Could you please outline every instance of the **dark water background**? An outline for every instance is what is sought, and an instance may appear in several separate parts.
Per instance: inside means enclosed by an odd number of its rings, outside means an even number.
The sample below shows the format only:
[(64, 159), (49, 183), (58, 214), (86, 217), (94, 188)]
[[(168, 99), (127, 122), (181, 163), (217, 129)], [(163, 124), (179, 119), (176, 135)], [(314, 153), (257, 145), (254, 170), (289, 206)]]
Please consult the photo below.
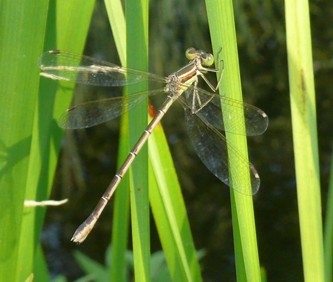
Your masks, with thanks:
[[(270, 118), (270, 126), (264, 135), (248, 139), (250, 157), (261, 177), (261, 187), (254, 200), (260, 264), (267, 270), (268, 281), (302, 281), (303, 277), (292, 138), (289, 96), (284, 14), (284, 1), (240, 1), (235, 1), (235, 14), (244, 100), (264, 110)], [(71, 280), (82, 275), (72, 256), (72, 252), (78, 249), (97, 261), (104, 263), (106, 248), (110, 239), (112, 212), (112, 201), (86, 242), (78, 247), (69, 242), (72, 233), (91, 211), (116, 171), (119, 130), (119, 119), (90, 129), (67, 132), (64, 140), (53, 192), (53, 198), (69, 198), (70, 204), (58, 209), (49, 209), (43, 238), (46, 255), (52, 275), (64, 274)], [(185, 200), (196, 248), (206, 250), (206, 255), (201, 261), (204, 281), (235, 281), (235, 271), (229, 189), (209, 172), (195, 154), (188, 139), (184, 125), (182, 108), (174, 105), (162, 122), (166, 132)], [(204, 2), (199, 0), (163, 1), (150, 2), (150, 71), (164, 76), (178, 69), (186, 63), (184, 51), (191, 46), (211, 52), (210, 41)], [(311, 18), (317, 104), (318, 126), (323, 213), (325, 209), (330, 162), (333, 113), (332, 106), (332, 91), (333, 5), (331, 1), (318, 1), (311, 1)], [(85, 52), (87, 55), (119, 63), (103, 2), (97, 1)], [(107, 96), (110, 89), (79, 87), (77, 93), (84, 96), (93, 95)], [(152, 220), (152, 252), (162, 249)]]

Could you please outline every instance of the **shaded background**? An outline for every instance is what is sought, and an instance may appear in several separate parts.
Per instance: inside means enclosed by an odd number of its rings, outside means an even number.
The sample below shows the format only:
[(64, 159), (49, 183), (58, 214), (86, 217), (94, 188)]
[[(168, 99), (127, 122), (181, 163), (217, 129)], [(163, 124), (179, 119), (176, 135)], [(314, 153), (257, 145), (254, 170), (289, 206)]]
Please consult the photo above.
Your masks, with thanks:
[[(244, 101), (265, 110), (270, 119), (270, 126), (264, 136), (248, 138), (250, 157), (261, 177), (261, 187), (254, 200), (260, 262), (267, 272), (269, 281), (302, 281), (303, 277), (292, 140), (284, 20), (283, 1), (238, 1), (234, 4)], [(64, 274), (70, 280), (83, 276), (72, 255), (73, 251), (78, 249), (97, 261), (104, 263), (106, 250), (111, 236), (112, 202), (103, 214), (91, 235), (84, 244), (77, 246), (69, 241), (75, 229), (90, 213), (115, 173), (118, 147), (119, 119), (86, 130), (66, 131), (52, 197), (56, 199), (69, 198), (70, 203), (60, 208), (49, 208), (43, 239), (50, 271), (53, 276)], [(204, 281), (235, 281), (235, 272), (229, 188), (212, 175), (195, 154), (187, 136), (181, 107), (175, 105), (167, 114), (162, 123), (165, 129), (184, 196), (196, 248), (205, 249), (206, 254), (201, 261)], [(211, 52), (210, 40), (204, 1), (176, 0), (163, 1), (158, 0), (150, 2), (150, 71), (165, 76), (177, 70), (186, 63), (185, 50), (191, 46)], [(317, 101), (318, 128), (323, 209), (325, 215), (325, 209), (331, 149), (331, 132), (333, 116), (331, 95), (332, 89), (332, 65), (333, 29), (327, 28), (333, 26), (333, 2), (316, 0), (311, 2), (312, 37)], [(84, 54), (119, 64), (103, 1), (97, 1)], [(112, 89), (77, 86), (77, 99), (93, 96), (107, 97)], [(152, 253), (161, 249), (152, 218)]]

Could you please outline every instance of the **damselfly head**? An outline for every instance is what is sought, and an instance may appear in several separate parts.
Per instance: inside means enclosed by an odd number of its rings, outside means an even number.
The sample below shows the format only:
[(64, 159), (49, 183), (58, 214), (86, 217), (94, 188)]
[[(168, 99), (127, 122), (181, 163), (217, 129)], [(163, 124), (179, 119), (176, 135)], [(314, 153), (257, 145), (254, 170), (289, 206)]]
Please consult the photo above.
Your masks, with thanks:
[(213, 55), (204, 51), (195, 49), (196, 48), (190, 47), (192, 48), (188, 48), (185, 53), (187, 59), (192, 60), (197, 59), (195, 58), (200, 58), (202, 66), (209, 66), (213, 65), (214, 61), (214, 59)]

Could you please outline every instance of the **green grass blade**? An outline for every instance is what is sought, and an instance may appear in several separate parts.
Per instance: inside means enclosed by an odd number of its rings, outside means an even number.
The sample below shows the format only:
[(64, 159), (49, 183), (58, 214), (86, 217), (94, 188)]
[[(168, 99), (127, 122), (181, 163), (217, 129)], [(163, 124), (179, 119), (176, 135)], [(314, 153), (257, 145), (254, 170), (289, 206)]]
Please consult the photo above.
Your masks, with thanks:
[[(129, 175), (125, 174), (115, 193), (114, 202), (114, 210), (112, 227), (111, 252), (112, 256), (109, 271), (109, 275), (112, 281), (125, 281), (127, 278), (127, 271), (126, 254), (128, 243), (129, 205)], [(121, 1), (117, 0), (109, 0), (105, 2), (110, 23), (120, 60), (123, 66), (126, 66), (126, 24)], [(123, 161), (127, 156), (130, 149), (128, 141), (129, 137), (128, 120), (128, 113), (124, 113), (121, 119), (120, 140), (118, 163), (118, 167), (120, 167)]]
[[(93, 6), (93, 1), (86, 1), (84, 5), (79, 5), (82, 9), (80, 14), (72, 12), (78, 7), (78, 1), (73, 1), (69, 4), (64, 1), (58, 1), (57, 6), (51, 5), (48, 13), (48, 6), (32, 4), (28, 2), (21, 1), (21, 5), (15, 2), (16, 16), (17, 22), (10, 21), (2, 37), (8, 46), (1, 45), (2, 54), (8, 59), (12, 58), (12, 63), (5, 62), (9, 71), (11, 67), (15, 72), (7, 72), (12, 78), (1, 76), (8, 81), (4, 85), (14, 87), (13, 89), (1, 90), (1, 97), (5, 99), (11, 98), (10, 104), (4, 100), (1, 105), (7, 106), (3, 113), (13, 113), (3, 119), (4, 124), (11, 125), (2, 142), (5, 148), (11, 143), (10, 138), (15, 137), (17, 142), (10, 145), (10, 150), (5, 155), (7, 159), (1, 173), (2, 179), (11, 181), (2, 187), (7, 187), (16, 192), (15, 199), (12, 203), (12, 208), (16, 205), (15, 201), (30, 200), (44, 200), (48, 197), (54, 174), (60, 142), (61, 133), (53, 121), (53, 113), (65, 108), (69, 102), (70, 96), (64, 98), (64, 102), (54, 96), (54, 91), (47, 87), (47, 84), (55, 86), (52, 82), (42, 84), (40, 95), (38, 93), (39, 71), (37, 61), (42, 52), (46, 33), (48, 38), (46, 44), (54, 48), (67, 46), (76, 51), (80, 51), (76, 48), (79, 44), (81, 52), (90, 20), (91, 13)], [(7, 229), (10, 233), (10, 241), (1, 240), (16, 253), (18, 245), (13, 246), (11, 242), (19, 243), (17, 257), (17, 264), (20, 272), (11, 271), (9, 266), (5, 268), (5, 276), (7, 281), (15, 281), (15, 279), (10, 279), (10, 275), (16, 275), (18, 281), (22, 281), (33, 272), (40, 276), (38, 272), (39, 268), (34, 267), (34, 263), (40, 263), (41, 255), (39, 261), (35, 260), (35, 252), (39, 247), (39, 239), (45, 212), (45, 208), (25, 208), (22, 214), (23, 202), (19, 202), (20, 211), (10, 211), (9, 205), (7, 211), (16, 216), (11, 222), (20, 224), (21, 233), (17, 228), (15, 232), (12, 227)], [(16, 171), (16, 162), (20, 166), (21, 160), (24, 164), (25, 175), (17, 170), (13, 175), (13, 167)], [(68, 19), (81, 26), (68, 25)], [(7, 40), (7, 32), (12, 28), (12, 33)], [(64, 17), (56, 20), (56, 13)], [(3, 12), (10, 14), (10, 6), (6, 6), (9, 10)], [(45, 32), (47, 14), (49, 21)], [(84, 35), (78, 35), (82, 30), (86, 30)], [(71, 40), (63, 36), (70, 35)], [(12, 109), (8, 109), (8, 105), (13, 105)], [(23, 22), (17, 15), (22, 15)], [(54, 34), (56, 29), (60, 34)], [(8, 252), (3, 249), (3, 255)], [(54, 109), (54, 102), (58, 108)], [(86, 12), (87, 7), (91, 12)], [(21, 221), (18, 216), (23, 216)], [(54, 20), (54, 25), (50, 24)], [(14, 93), (18, 95), (16, 99)], [(17, 104), (12, 102), (17, 100)]]
[(105, 4), (107, 11), (109, 20), (117, 50), (122, 66), (126, 66), (126, 27), (125, 18), (123, 10), (121, 1), (119, 0), (105, 0)]
[[(233, 9), (233, 4), (231, 0), (222, 1), (214, 0), (207, 0), (206, 4), (210, 30), (213, 47), (215, 55), (222, 47), (222, 58), (224, 61), (224, 72), (223, 81), (219, 91), (224, 95), (238, 100), (242, 100), (242, 96), (239, 65), (237, 47)], [(257, 244), (256, 238), (255, 223), (252, 198), (236, 192), (231, 188), (232, 218), (234, 231), (237, 279), (239, 281), (260, 281), (260, 268)], [(229, 158), (229, 174), (231, 179), (236, 179), (241, 187), (247, 187), (247, 191), (251, 191), (251, 187), (248, 169), (239, 169), (242, 167), (236, 159)], [(236, 148), (243, 156), (247, 156), (247, 145), (244, 129), (244, 135), (225, 134), (229, 144)], [(226, 126), (228, 128), (227, 119), (225, 118)]]
[(151, 169), (154, 173), (150, 174), (150, 201), (155, 221), (164, 252), (167, 260), (169, 271), (173, 281), (202, 281), (200, 267), (197, 258), (189, 223), (187, 216), (186, 209), (178, 180), (173, 164), (172, 159), (163, 130), (161, 126), (157, 126), (149, 140), (149, 148)]
[(317, 137), (315, 94), (312, 58), (311, 37), (309, 13), (308, 1), (285, 1), (288, 63), (292, 120), (294, 149), (296, 173), (298, 202), (300, 222), (303, 268), (305, 281), (324, 281), (323, 239), (321, 211), (321, 201), (319, 171), (318, 144)]
[(86, 274), (88, 281), (108, 281), (108, 274), (104, 266), (80, 252), (78, 251), (77, 251), (73, 254), (77, 262), (80, 266), (80, 267)]
[[(112, 229), (112, 239), (111, 243), (112, 247), (112, 255), (110, 267), (110, 273), (111, 281), (125, 281), (127, 277), (126, 276), (127, 265), (126, 262), (126, 253), (128, 245), (129, 203), (129, 179), (128, 175), (125, 175), (122, 180), (115, 194), (114, 203), (114, 209)], [(129, 151), (128, 140), (129, 135), (128, 132), (128, 114), (125, 114), (122, 118), (120, 135), (121, 137), (119, 152), (118, 164), (122, 165), (121, 164), (124, 159), (127, 155)]]
[(33, 271), (32, 259), (30, 255), (33, 251), (33, 245), (28, 245), (23, 255), (27, 257), (27, 268), (23, 273), (20, 261), (20, 235), (28, 230), (21, 230), (21, 225), (24, 215), (23, 206), (27, 184), (30, 148), (35, 105), (38, 93), (39, 73), (36, 62), (43, 46), (43, 36), (37, 36), (45, 33), (47, 2), (15, 1), (1, 1), (0, 18), (0, 65), (1, 69), (0, 84), (0, 116), (1, 120), (0, 127), (1, 131), (0, 144), (0, 194), (0, 222), (1, 226), (0, 237), (0, 281), (24, 281)]
[(33, 274), (34, 272), (34, 282), (45, 282), (50, 280), (50, 276), (48, 272), (48, 269), (45, 257), (44, 252), (42, 248), (41, 244), (39, 244), (35, 253), (34, 269)]
[(326, 218), (325, 223), (324, 244), (325, 266), (325, 281), (328, 282), (332, 281), (333, 277), (332, 278), (333, 268), (333, 260), (332, 262), (333, 254), (333, 154), (332, 152), (331, 161), (331, 167), (329, 185), (327, 200)]
[[(153, 186), (150, 192), (150, 200), (156, 223), (167, 260), (170, 272), (175, 279), (182, 277), (186, 280), (190, 280), (201, 281), (200, 268), (198, 263), (184, 204), (176, 175), (174, 170), (170, 153), (162, 130), (158, 127), (157, 131), (149, 140), (149, 145), (150, 158), (153, 164), (153, 168), (150, 174), (150, 182), (149, 186)], [(126, 177), (122, 181), (123, 188), (119, 187), (115, 197), (115, 205), (113, 229), (112, 244), (112, 259), (111, 274), (112, 280), (122, 281), (126, 278), (125, 265), (125, 251), (127, 239), (126, 218), (128, 217), (126, 209), (128, 193), (126, 187)], [(119, 55), (122, 62), (126, 61), (122, 56), (124, 50), (119, 50), (126, 40), (124, 37), (125, 33), (122, 28), (125, 24), (122, 23), (122, 11), (118, 9), (122, 6), (116, 1), (111, 1), (107, 6), (109, 17), (117, 13), (117, 18), (110, 19), (110, 21)], [(127, 143), (122, 141), (120, 151), (120, 163), (126, 156), (130, 148)], [(121, 140), (127, 140), (126, 113), (123, 117), (121, 135)], [(154, 177), (155, 171), (158, 176)], [(154, 180), (158, 179), (158, 184)]]
[[(132, 233), (135, 277), (136, 281), (150, 281), (150, 241), (149, 208), (148, 177), (147, 145), (145, 145), (140, 152), (132, 166), (130, 173), (131, 192), (130, 196), (131, 204)], [(127, 43), (127, 63), (129, 67), (141, 70), (148, 70), (148, 1), (144, 0), (127, 0), (125, 4), (126, 29)], [(134, 109), (129, 114), (129, 130), (130, 134), (129, 143), (131, 148), (135, 144), (147, 124), (147, 110), (148, 106), (147, 101)], [(139, 84), (128, 87), (128, 94), (143, 91), (148, 89), (147, 81)]]

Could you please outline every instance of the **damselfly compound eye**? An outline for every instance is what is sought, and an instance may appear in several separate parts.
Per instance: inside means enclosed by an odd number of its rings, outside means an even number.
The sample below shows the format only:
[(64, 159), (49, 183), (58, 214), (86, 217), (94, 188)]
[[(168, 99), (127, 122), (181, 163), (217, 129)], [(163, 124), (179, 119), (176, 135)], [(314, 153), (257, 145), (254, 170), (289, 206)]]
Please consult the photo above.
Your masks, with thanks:
[(202, 56), (202, 64), (205, 66), (209, 66), (213, 65), (214, 61), (214, 56), (212, 54), (208, 53), (206, 53), (205, 56)]
[(191, 47), (192, 48), (188, 48), (185, 53), (186, 58), (189, 60), (193, 60), (194, 58), (199, 56), (199, 54), (197, 50), (195, 48)]

